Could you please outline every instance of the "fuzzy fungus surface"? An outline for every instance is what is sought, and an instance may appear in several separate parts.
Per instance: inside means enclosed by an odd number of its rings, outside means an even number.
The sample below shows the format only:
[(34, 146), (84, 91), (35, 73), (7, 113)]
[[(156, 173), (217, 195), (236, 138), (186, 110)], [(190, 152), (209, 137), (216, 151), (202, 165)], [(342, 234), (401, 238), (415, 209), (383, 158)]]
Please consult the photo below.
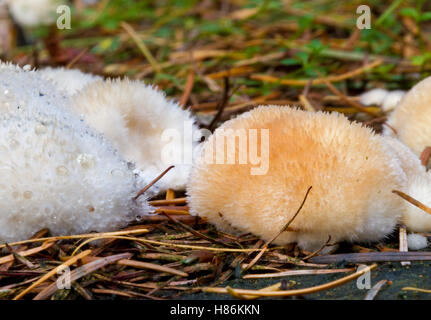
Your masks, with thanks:
[(140, 204), (132, 200), (139, 188), (143, 186), (136, 178), (128, 164), (105, 138), (68, 110), (70, 101), (51, 84), (43, 79), (34, 71), (26, 70), (7, 64), (0, 64), (0, 177), (0, 241), (12, 241), (26, 239), (42, 228), (49, 228), (54, 235), (62, 235), (95, 231), (108, 231), (125, 225), (139, 214), (146, 213), (150, 210), (143, 196)]
[[(385, 137), (385, 142), (391, 149), (395, 157), (399, 159), (401, 168), (406, 175), (406, 182), (399, 191), (402, 191), (427, 206), (431, 206), (431, 199), (429, 195), (431, 194), (431, 172), (427, 171), (419, 159), (410, 149), (397, 139), (390, 137)], [(407, 201), (404, 201), (403, 206), (404, 206), (402, 218), (400, 222), (406, 226), (409, 231), (414, 232), (427, 232), (431, 231), (431, 215)]]
[(192, 162), (193, 151), (197, 144), (196, 139), (200, 137), (194, 118), (190, 112), (181, 108), (178, 104), (166, 98), (164, 94), (153, 87), (137, 81), (115, 79), (92, 83), (74, 97), (72, 107), (75, 112), (83, 117), (87, 123), (101, 132), (109, 139), (125, 158), (136, 163), (136, 167), (148, 183), (171, 165), (176, 165), (156, 185), (160, 190), (173, 189), (185, 189)]
[(91, 83), (96, 81), (103, 80), (103, 78), (99, 76), (91, 74), (85, 73), (77, 69), (66, 69), (62, 67), (52, 68), (48, 67), (38, 70), (38, 72), (43, 79), (50, 81), (55, 85), (58, 90), (63, 91), (71, 96), (77, 93), (82, 90)]
[[(331, 242), (345, 241), (378, 241), (393, 230), (403, 211), (402, 200), (392, 193), (392, 189), (402, 187), (406, 182), (406, 175), (400, 166), (400, 162), (388, 145), (383, 142), (383, 137), (374, 134), (371, 130), (356, 123), (350, 123), (342, 114), (312, 113), (286, 107), (271, 106), (257, 108), (223, 124), (202, 146), (200, 161), (194, 165), (190, 178), (187, 191), (191, 214), (206, 217), (219, 228), (232, 231), (251, 232), (265, 240), (271, 240), (292, 217), (300, 205), (308, 188), (312, 189), (301, 211), (290, 226), (294, 231), (285, 231), (274, 242), (278, 244), (297, 243), (304, 249), (315, 250), (324, 244), (331, 235)], [(236, 130), (269, 129), (269, 168), (266, 174), (250, 175), (251, 163), (217, 164), (211, 159), (226, 146), (216, 144), (218, 130)], [(234, 151), (238, 153), (238, 143)]]
[(396, 130), (396, 134), (392, 129), (385, 127), (384, 130), (384, 134), (398, 138), (402, 142), (407, 145), (418, 157), (427, 146), (431, 146), (431, 77), (428, 77), (417, 84), (409, 91), (403, 97), (395, 110), (390, 116), (387, 121), (390, 126)]

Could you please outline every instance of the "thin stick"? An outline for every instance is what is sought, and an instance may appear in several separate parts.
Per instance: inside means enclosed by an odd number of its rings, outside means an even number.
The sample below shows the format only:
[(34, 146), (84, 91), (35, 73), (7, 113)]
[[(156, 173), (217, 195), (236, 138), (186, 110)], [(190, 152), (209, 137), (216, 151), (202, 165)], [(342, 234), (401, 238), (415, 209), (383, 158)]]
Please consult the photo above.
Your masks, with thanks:
[(70, 266), (77, 262), (79, 260), (88, 255), (93, 251), (90, 250), (86, 250), (75, 256), (71, 258), (67, 261), (53, 269), (47, 273), (38, 280), (24, 290), (19, 294), (12, 299), (15, 300), (19, 300), (34, 288), (50, 278), (54, 275), (57, 274), (58, 271)]
[(165, 272), (171, 274), (172, 274), (183, 277), (188, 277), (188, 274), (182, 271), (174, 269), (169, 267), (163, 266), (157, 264), (139, 261), (125, 259), (123, 260), (118, 261), (118, 264), (126, 266), (130, 266), (135, 268), (148, 269), (149, 269), (161, 272)]
[(163, 208), (159, 208), (154, 211), (155, 212), (160, 214), (165, 213), (173, 215), (188, 215), (189, 213), (190, 212), (186, 210), (170, 209)]
[(172, 217), (169, 216), (168, 211), (167, 213), (164, 209), (161, 213), (166, 216), (169, 220), (177, 224), (185, 230), (200, 238), (202, 238), (216, 244), (224, 246), (233, 247), (235, 246), (225, 243), (224, 243), (216, 239), (210, 237), (200, 232), (193, 229), (193, 228), (178, 221)]
[(298, 80), (292, 79), (280, 79), (276, 77), (265, 75), (251, 75), (251, 79), (252, 79), (274, 83), (278, 83), (283, 85), (300, 86), (305, 86), (311, 79), (311, 85), (322, 84), (326, 81), (331, 82), (339, 82), (347, 79), (352, 78), (363, 73), (368, 70), (376, 67), (381, 64), (384, 60), (379, 59), (370, 63), (355, 70), (340, 75), (325, 77), (327, 78), (309, 79)]
[(180, 198), (161, 200), (154, 200), (149, 202), (150, 205), (153, 206), (161, 206), (174, 204), (177, 205), (182, 205), (187, 203), (187, 198), (183, 197), (184, 198)]
[[(19, 251), (18, 254), (23, 257), (32, 255), (45, 250), (51, 247), (56, 242), (50, 241), (45, 241), (41, 246), (27, 250), (23, 251)], [(10, 262), (14, 260), (14, 256), (15, 255), (11, 254), (0, 258), (0, 264), (4, 264)]]
[(376, 114), (365, 107), (361, 105), (357, 102), (348, 98), (326, 79), (322, 77), (322, 80), (331, 92), (338, 96), (341, 100), (355, 108), (360, 111), (371, 115), (376, 117)]
[(316, 111), (314, 107), (306, 97), (306, 96), (301, 94), (300, 96), (299, 94), (299, 100), (302, 104), (305, 110), (307, 111), (314, 112)]
[[(404, 226), (400, 226), (399, 231), (399, 251), (402, 252), (408, 252), (407, 234), (406, 229)], [(411, 265), (412, 264), (408, 261), (402, 261), (401, 264), (403, 266)]]
[[(89, 263), (83, 265), (77, 268), (70, 273), (70, 278), (68, 279), (71, 283), (107, 265), (118, 261), (118, 260), (130, 258), (133, 255), (129, 253), (125, 253), (121, 254), (113, 255), (111, 256), (98, 258), (98, 259)], [(58, 289), (57, 284), (58, 283), (54, 282), (39, 293), (33, 300), (41, 300), (46, 299), (56, 292)]]
[(329, 274), (338, 273), (351, 272), (356, 270), (353, 268), (345, 268), (343, 269), (332, 269), (304, 270), (292, 270), (281, 272), (274, 273), (260, 274), (254, 274), (246, 275), (242, 278), (247, 279), (253, 279), (268, 278), (281, 277), (299, 275), (308, 275)]
[(217, 107), (217, 113), (214, 117), (208, 127), (206, 128), (212, 132), (214, 130), (217, 123), (221, 117), (228, 101), (229, 99), (229, 90), (230, 86), (228, 77), (224, 77), (224, 87), (222, 100), (220, 102)]
[(256, 252), (262, 249), (242, 249), (224, 248), (208, 247), (202, 246), (186, 245), (173, 243), (169, 243), (158, 241), (141, 238), (121, 236), (103, 236), (101, 237), (97, 237), (88, 239), (82, 243), (76, 248), (72, 254), (73, 255), (83, 246), (88, 243), (92, 241), (103, 239), (120, 239), (134, 241), (156, 245), (179, 248), (197, 250), (202, 250), (220, 252)]
[(153, 68), (155, 70), (159, 72), (161, 71), (161, 67), (160, 66), (157, 62), (152, 55), (150, 51), (145, 44), (140, 38), (138, 34), (135, 31), (132, 26), (125, 22), (122, 22), (121, 25), (123, 29), (127, 32), (136, 44), (145, 57)]
[[(113, 232), (97, 233), (83, 234), (79, 235), (63, 236), (48, 237), (42, 238), (32, 239), (10, 243), (8, 244), (11, 246), (19, 245), (37, 242), (53, 241), (64, 240), (76, 239), (91, 238), (97, 237), (114, 236), (126, 235), (135, 234), (146, 233), (150, 231), (144, 227), (143, 229), (139, 229)], [(7, 245), (3, 244), (4, 245), (0, 245), (0, 249), (5, 247)]]
[(303, 207), (305, 203), (312, 188), (312, 186), (310, 186), (307, 190), (307, 191), (301, 204), (294, 215), (293, 216), (286, 224), (275, 236), (265, 243), (265, 244), (259, 253), (244, 269), (243, 272), (245, 272), (251, 268), (261, 257), (265, 252), (270, 244), (282, 233), (288, 229), (290, 224), (292, 223)]
[(77, 61), (79, 61), (89, 50), (89, 48), (86, 48), (83, 50), (75, 57), (66, 65), (65, 69), (69, 69), (73, 67)]
[(431, 290), (418, 288), (412, 287), (403, 287), (402, 290), (405, 291), (414, 291), (426, 293), (431, 293)]
[(431, 156), (431, 147), (427, 146), (422, 152), (420, 156), (420, 159), (423, 166), (427, 167), (429, 160)]
[(164, 171), (157, 177), (151, 182), (141, 190), (138, 192), (134, 199), (135, 200), (136, 200), (143, 194), (151, 187), (157, 182), (169, 171), (173, 168), (176, 166), (174, 166), (173, 165), (169, 167)]
[(305, 261), (315, 256), (323, 250), (329, 243), (331, 239), (331, 236), (329, 235), (327, 242), (320, 248), (317, 250), (308, 255), (301, 260)]
[(184, 108), (185, 107), (188, 100), (192, 91), (194, 85), (195, 75), (195, 74), (192, 68), (188, 74), (186, 82), (184, 91), (180, 99), (180, 100), (179, 104)]
[(408, 195), (400, 191), (396, 190), (392, 190), (392, 192), (396, 194), (405, 200), (409, 202), (419, 208), (425, 212), (429, 214), (431, 214), (431, 208), (428, 207), (422, 203)]
[(383, 286), (389, 281), (387, 280), (382, 280), (380, 281), (370, 289), (364, 299), (365, 300), (374, 300), (374, 299)]

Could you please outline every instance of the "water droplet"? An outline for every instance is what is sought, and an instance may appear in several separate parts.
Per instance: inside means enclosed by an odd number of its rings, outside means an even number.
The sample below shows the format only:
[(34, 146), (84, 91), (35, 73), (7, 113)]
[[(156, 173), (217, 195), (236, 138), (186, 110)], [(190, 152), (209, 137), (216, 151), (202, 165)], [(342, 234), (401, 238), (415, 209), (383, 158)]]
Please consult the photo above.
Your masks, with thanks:
[(46, 133), (47, 129), (44, 125), (40, 124), (36, 126), (35, 128), (35, 132), (38, 136), (39, 135)]
[(19, 142), (15, 139), (10, 139), (9, 141), (9, 145), (12, 150), (14, 150), (18, 148), (19, 144)]
[(111, 171), (111, 175), (116, 178), (124, 178), (125, 174), (123, 170), (119, 169), (114, 169)]
[(78, 163), (85, 169), (88, 169), (93, 167), (95, 163), (95, 160), (93, 155), (87, 154), (79, 154), (77, 158)]
[(44, 210), (46, 214), (51, 214), (53, 212), (53, 208), (49, 205), (47, 206), (46, 206)]
[(34, 194), (30, 191), (25, 191), (23, 194), (24, 198), (27, 199), (31, 199), (33, 195)]
[(66, 167), (62, 166), (58, 166), (56, 169), (56, 173), (61, 176), (67, 176), (68, 174), (68, 169)]

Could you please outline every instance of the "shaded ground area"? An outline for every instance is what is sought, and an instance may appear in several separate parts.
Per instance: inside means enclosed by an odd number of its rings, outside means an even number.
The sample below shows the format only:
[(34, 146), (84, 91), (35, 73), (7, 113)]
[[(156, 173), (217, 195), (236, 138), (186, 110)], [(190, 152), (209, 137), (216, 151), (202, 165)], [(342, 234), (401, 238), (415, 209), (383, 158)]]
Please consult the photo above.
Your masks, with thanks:
[[(377, 300), (396, 300), (416, 299), (431, 300), (431, 294), (411, 291), (403, 291), (402, 288), (406, 287), (431, 288), (431, 281), (430, 262), (414, 262), (409, 266), (402, 267), (399, 263), (389, 263), (379, 264), (378, 268), (372, 271), (371, 280), (371, 287), (381, 280), (387, 280), (392, 281), (392, 285), (384, 285), (375, 298)], [(367, 289), (359, 290), (356, 285), (356, 281), (352, 282), (339, 287), (318, 293), (316, 293), (301, 297), (299, 299), (346, 299), (363, 300), (367, 293)], [(317, 275), (295, 276), (287, 277), (283, 279), (295, 280), (297, 284), (294, 288), (304, 288), (318, 285), (333, 281), (341, 277), (340, 274), (331, 274), (329, 275)], [(259, 289), (280, 282), (282, 278), (278, 278), (270, 280), (265, 279), (253, 280), (233, 280), (223, 283), (223, 286), (230, 286), (234, 288), (249, 289)], [(231, 296), (205, 293), (199, 293), (180, 297), (183, 299), (233, 299)], [(330, 267), (340, 267), (340, 265)]]

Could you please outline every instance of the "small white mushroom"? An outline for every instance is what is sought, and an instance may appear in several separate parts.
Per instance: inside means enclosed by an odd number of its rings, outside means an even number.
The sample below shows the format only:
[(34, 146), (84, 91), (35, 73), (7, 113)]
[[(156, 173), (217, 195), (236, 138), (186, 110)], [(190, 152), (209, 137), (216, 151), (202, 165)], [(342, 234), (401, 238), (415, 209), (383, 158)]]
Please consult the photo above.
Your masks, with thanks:
[(156, 185), (160, 190), (173, 189), (185, 189), (187, 180), (191, 167), (194, 149), (197, 145), (200, 134), (190, 111), (182, 109), (177, 103), (166, 99), (165, 95), (160, 91), (139, 81), (123, 80), (114, 80), (98, 81), (90, 84), (83, 90), (74, 96), (72, 107), (77, 114), (82, 115), (87, 123), (106, 136), (125, 158), (136, 163), (137, 168), (141, 171), (142, 176), (151, 180), (171, 165), (176, 165)]
[(361, 103), (367, 106), (372, 105), (376, 105), (381, 107), (383, 111), (388, 112), (392, 111), (397, 105), (405, 94), (405, 91), (401, 90), (397, 90), (389, 91), (383, 89), (377, 88), (366, 92), (360, 95), (359, 99), (360, 103)]
[(370, 105), (377, 105), (379, 106), (383, 104), (384, 100), (388, 93), (388, 91), (380, 88), (376, 88), (366, 92), (362, 93), (359, 98), (360, 103), (361, 103), (367, 106)]
[(66, 3), (66, 1), (62, 0), (7, 0), (9, 7), (10, 12), (12, 16), (17, 23), (25, 28), (30, 28), (47, 25), (51, 25), (55, 22), (57, 18), (57, 14), (56, 10), (59, 5)]
[[(386, 127), (384, 129), (384, 134), (398, 138), (402, 142), (407, 145), (418, 157), (426, 147), (431, 145), (431, 77), (428, 77), (417, 84), (404, 96), (396, 108), (389, 117), (387, 122), (393, 129)], [(393, 131), (394, 128), (396, 132)]]
[(425, 249), (427, 246), (428, 248), (428, 240), (425, 236), (417, 234), (408, 234), (407, 239), (408, 244), (408, 248), (411, 250), (418, 250)]
[(386, 112), (388, 112), (394, 110), (397, 106), (406, 93), (402, 90), (392, 90), (394, 91), (389, 91), (381, 105), (382, 110)]
[(55, 68), (48, 67), (38, 70), (38, 72), (42, 78), (51, 81), (55, 85), (57, 89), (65, 92), (71, 96), (84, 89), (89, 84), (99, 80), (103, 80), (102, 77), (87, 73), (84, 73), (77, 69), (68, 69), (61, 67)]

